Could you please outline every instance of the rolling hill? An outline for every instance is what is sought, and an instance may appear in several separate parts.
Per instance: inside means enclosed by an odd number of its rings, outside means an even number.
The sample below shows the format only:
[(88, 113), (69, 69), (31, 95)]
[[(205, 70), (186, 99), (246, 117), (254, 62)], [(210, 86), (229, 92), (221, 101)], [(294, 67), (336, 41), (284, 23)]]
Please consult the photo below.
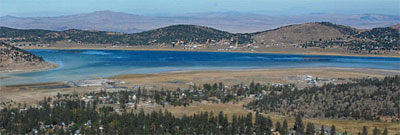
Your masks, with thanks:
[(318, 22), (325, 21), (343, 25), (347, 25), (357, 28), (368, 29), (376, 27), (387, 27), (395, 24), (399, 22), (400, 16), (387, 15), (371, 14), (348, 15), (332, 14), (314, 14), (294, 16), (279, 16), (256, 14), (233, 12), (216, 12), (200, 13), (186, 14), (167, 16), (147, 16), (124, 13), (120, 12), (106, 11), (97, 11), (95, 12), (52, 17), (24, 17), (6, 16), (0, 17), (0, 26), (22, 29), (41, 29), (59, 31), (71, 29), (105, 31), (131, 33), (135, 33), (143, 31), (155, 29), (172, 25), (183, 24), (190, 24), (211, 27), (233, 33), (248, 33), (272, 29), (287, 25), (296, 24), (300, 24), (310, 22)]
[(379, 53), (392, 52), (400, 49), (399, 31), (395, 29), (397, 26), (375, 28), (368, 30), (362, 30), (343, 25), (339, 25), (328, 22), (316, 22), (284, 26), (276, 29), (252, 33), (231, 33), (204, 26), (192, 25), (186, 25), (182, 24), (169, 26), (144, 32), (128, 34), (103, 31), (90, 31), (73, 29), (62, 31), (55, 31), (35, 29), (27, 30), (16, 29), (4, 27), (0, 27), (0, 38), (6, 41), (13, 42), (33, 42), (51, 44), (61, 42), (65, 43), (86, 44), (101, 44), (124, 45), (147, 45), (200, 44), (204, 44), (208, 43), (214, 45), (228, 44), (233, 45), (238, 41), (241, 46), (249, 44), (258, 45), (289, 45), (296, 44), (302, 47), (315, 47), (326, 48), (339, 47), (359, 53)]
[(95, 44), (118, 44), (141, 45), (166, 44), (172, 44), (172, 42), (184, 41), (186, 43), (205, 43), (212, 40), (218, 41), (225, 40), (229, 40), (236, 41), (237, 39), (242, 43), (247, 43), (251, 41), (250, 36), (246, 34), (234, 34), (227, 32), (207, 27), (202, 26), (190, 25), (173, 25), (166, 27), (157, 29), (143, 32), (130, 34), (120, 33), (101, 31), (88, 31), (73, 29), (62, 31), (38, 30), (40, 29), (27, 30), (23, 30), (4, 27), (0, 27), (0, 38), (14, 38), (13, 42), (32, 42), (49, 43), (53, 43), (61, 41), (66, 42), (84, 43)]
[(316, 23), (309, 23), (293, 25), (286, 26), (271, 30), (256, 33), (253, 37), (256, 43), (265, 44), (295, 44), (304, 43), (308, 41), (319, 41), (335, 39), (340, 38), (344, 38), (348, 36), (357, 32), (356, 28), (347, 27), (349, 26), (336, 25), (331, 23), (325, 22), (320, 22)]

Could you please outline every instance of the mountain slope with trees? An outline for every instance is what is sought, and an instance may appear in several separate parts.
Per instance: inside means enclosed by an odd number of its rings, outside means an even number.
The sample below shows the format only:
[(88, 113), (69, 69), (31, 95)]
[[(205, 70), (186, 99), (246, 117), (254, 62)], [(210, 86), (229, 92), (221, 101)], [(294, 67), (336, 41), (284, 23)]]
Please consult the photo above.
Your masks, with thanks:
[(0, 37), (3, 41), (10, 42), (31, 42), (43, 44), (52, 44), (60, 42), (65, 43), (84, 44), (101, 44), (124, 45), (164, 45), (168, 46), (201, 44), (212, 45), (235, 45), (237, 42), (240, 46), (255, 45), (259, 45), (266, 48), (269, 46), (284, 46), (306, 48), (310, 47), (325, 48), (340, 48), (357, 53), (380, 54), (384, 53), (400, 51), (400, 35), (396, 26), (380, 28), (376, 28), (369, 30), (359, 30), (348, 26), (338, 25), (327, 22), (316, 22), (314, 23), (309, 23), (285, 26), (276, 29), (253, 33), (231, 33), (208, 27), (193, 25), (174, 25), (144, 32), (131, 34), (100, 31), (89, 31), (73, 29), (62, 31), (54, 31), (34, 29), (32, 30), (23, 30), (4, 27), (0, 27)]
[(35, 30), (25, 30), (15, 29), (4, 27), (0, 27), (0, 38), (14, 38), (13, 42), (31, 42), (50, 43), (54, 43), (60, 41), (74, 42), (78, 43), (101, 44), (118, 44), (141, 45), (166, 44), (174, 44), (171, 42), (177, 42), (182, 41), (185, 43), (205, 43), (208, 41), (214, 40), (217, 42), (223, 40), (231, 40), (232, 42), (237, 40), (241, 43), (246, 43), (250, 42), (251, 37), (246, 34), (234, 34), (227, 32), (207, 27), (202, 26), (190, 25), (174, 25), (162, 28), (144, 32), (131, 34), (119, 33), (100, 31), (86, 31), (73, 29), (64, 31)]
[(341, 84), (326, 84), (320, 87), (307, 87), (301, 90), (297, 89), (298, 88), (293, 89), (289, 87), (273, 88), (270, 94), (265, 95), (260, 99), (253, 101), (246, 106), (249, 109), (256, 111), (267, 113), (274, 113), (291, 116), (297, 114), (302, 114), (304, 117), (317, 118), (348, 119), (359, 120), (372, 120), (395, 121), (400, 121), (400, 76), (394, 76), (381, 79), (372, 78), (370, 79), (360, 79), (353, 83)]
[(56, 66), (56, 65), (45, 62), (42, 57), (35, 56), (35, 55), (31, 53), (18, 48), (7, 44), (2, 42), (0, 42), (0, 71), (29, 70), (36, 70), (52, 68)]

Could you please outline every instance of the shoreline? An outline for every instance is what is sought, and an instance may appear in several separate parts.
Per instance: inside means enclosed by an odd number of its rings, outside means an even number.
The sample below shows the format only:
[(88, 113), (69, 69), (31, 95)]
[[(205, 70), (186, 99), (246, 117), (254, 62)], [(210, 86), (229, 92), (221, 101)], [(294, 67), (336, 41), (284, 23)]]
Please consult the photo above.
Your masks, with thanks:
[[(0, 70), (0, 74), (3, 73), (5, 74), (10, 73), (14, 74), (15, 73), (20, 73), (35, 72), (43, 71), (48, 70), (55, 69), (59, 67), (59, 65), (55, 63), (47, 62), (46, 61), (45, 65), (37, 66), (40, 68), (38, 69), (29, 69), (25, 70), (21, 69), (7, 70)], [(1, 81), (1, 77), (0, 79)]]
[(190, 49), (162, 48), (145, 48), (137, 47), (139, 48), (131, 47), (127, 48), (127, 47), (112, 48), (96, 47), (21, 47), (21, 49), (42, 50), (46, 49), (53, 50), (117, 50), (138, 51), (171, 51), (192, 52), (214, 52), (235, 53), (250, 53), (271, 54), (279, 54), (300, 55), (311, 55), (332, 56), (344, 56), (365, 57), (383, 57), (400, 58), (400, 55), (385, 55), (365, 54), (349, 54), (345, 53), (325, 52), (300, 52), (280, 51), (265, 51), (263, 50), (259, 51), (235, 50), (227, 51), (223, 51), (207, 49), (194, 49), (188, 50)]
[[(108, 77), (102, 77), (98, 79), (108, 79), (123, 80), (133, 78), (150, 78), (155, 77), (160, 78), (164, 78), (164, 76), (175, 76), (177, 80), (180, 80), (179, 76), (181, 75), (193, 77), (196, 77), (196, 75), (212, 74), (216, 74), (220, 73), (225, 74), (224, 78), (229, 77), (226, 73), (239, 74), (252, 73), (277, 72), (293, 72), (302, 71), (313, 72), (313, 70), (318, 71), (342, 72), (346, 72), (356, 74), (360, 73), (367, 74), (365, 73), (375, 74), (379, 74), (383, 76), (400, 75), (400, 71), (396, 70), (379, 69), (367, 68), (353, 68), (331, 67), (301, 67), (297, 68), (288, 68), (272, 69), (268, 68), (260, 69), (227, 69), (205, 70), (186, 70), (172, 71), (153, 73), (146, 73), (128, 74), (124, 74), (116, 75)], [(17, 87), (36, 86), (63, 83), (63, 81), (59, 81), (57, 82), (48, 82), (36, 83), (22, 84), (4, 85), (0, 85), (0, 87)], [(86, 80), (94, 80), (92, 79), (83, 79)], [(367, 75), (362, 77), (368, 77)], [(166, 77), (169, 79), (171, 78)], [(16, 72), (11, 72), (14, 73)], [(78, 80), (73, 80), (76, 81)]]

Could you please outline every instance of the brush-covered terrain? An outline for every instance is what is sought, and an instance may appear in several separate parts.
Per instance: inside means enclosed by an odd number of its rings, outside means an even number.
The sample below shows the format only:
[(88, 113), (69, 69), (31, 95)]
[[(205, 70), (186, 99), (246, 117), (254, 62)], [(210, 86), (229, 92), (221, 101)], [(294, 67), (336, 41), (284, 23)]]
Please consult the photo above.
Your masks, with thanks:
[(62, 43), (67, 43), (82, 44), (82, 46), (89, 44), (99, 44), (137, 46), (140, 45), (153, 46), (156, 50), (158, 46), (170, 46), (170, 47), (190, 45), (191, 46), (198, 44), (204, 45), (204, 47), (221, 48), (227, 45), (235, 46), (238, 43), (239, 47), (252, 46), (259, 46), (259, 48), (267, 48), (271, 46), (286, 46), (300, 48), (307, 48), (311, 47), (322, 48), (339, 48), (350, 51), (354, 53), (375, 54), (380, 54), (398, 52), (400, 47), (399, 32), (398, 26), (376, 28), (368, 30), (363, 30), (357, 29), (347, 26), (339, 25), (328, 22), (317, 22), (313, 23), (309, 23), (285, 26), (276, 29), (252, 33), (231, 33), (204, 26), (190, 25), (173, 25), (153, 30), (130, 34), (126, 33), (120, 33), (101, 31), (89, 31), (73, 29), (62, 31), (55, 31), (35, 29), (29, 30), (16, 29), (4, 27), (0, 27), (0, 38), (6, 42), (19, 43), (51, 44)]
[(9, 71), (30, 70), (35, 70), (46, 69), (54, 67), (56, 65), (45, 62), (42, 57), (35, 56), (35, 55), (31, 53), (18, 48), (7, 44), (2, 42), (0, 42), (0, 71)]

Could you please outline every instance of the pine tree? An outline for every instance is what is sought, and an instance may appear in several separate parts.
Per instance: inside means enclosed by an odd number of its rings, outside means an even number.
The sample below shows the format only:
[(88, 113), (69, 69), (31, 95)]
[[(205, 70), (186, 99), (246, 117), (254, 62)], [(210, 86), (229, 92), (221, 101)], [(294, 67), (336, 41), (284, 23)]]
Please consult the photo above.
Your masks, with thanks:
[(280, 122), (278, 121), (275, 126), (275, 131), (280, 131), (278, 132), (282, 133), (282, 128)]
[(306, 129), (306, 133), (304, 134), (309, 135), (314, 135), (315, 133), (315, 128), (313, 123), (308, 123)]
[(246, 130), (246, 134), (253, 134), (252, 127), (252, 113), (248, 113), (246, 119), (246, 128), (245, 126)]
[(323, 125), (321, 125), (320, 135), (325, 135), (325, 130)]
[(334, 124), (333, 126), (332, 124), (331, 129), (330, 135), (335, 135), (336, 134), (336, 130)]
[(387, 128), (385, 128), (383, 134), (384, 135), (388, 135), (389, 134)]
[(300, 115), (297, 115), (296, 117), (295, 126), (294, 124), (294, 129), (296, 132), (296, 134), (304, 134), (304, 127), (305, 127), (302, 121), (302, 119)]
[(231, 134), (237, 134), (237, 132), (236, 132), (238, 127), (237, 124), (238, 123), (237, 120), (238, 122), (236, 114), (234, 114), (232, 120), (232, 126), (231, 130), (232, 128)]
[(363, 126), (363, 130), (362, 135), (368, 135), (367, 127), (365, 126)]
[(380, 131), (376, 126), (373, 131), (373, 135), (380, 135)]
[(282, 126), (282, 134), (285, 135), (288, 133), (288, 124), (286, 119), (285, 119)]

